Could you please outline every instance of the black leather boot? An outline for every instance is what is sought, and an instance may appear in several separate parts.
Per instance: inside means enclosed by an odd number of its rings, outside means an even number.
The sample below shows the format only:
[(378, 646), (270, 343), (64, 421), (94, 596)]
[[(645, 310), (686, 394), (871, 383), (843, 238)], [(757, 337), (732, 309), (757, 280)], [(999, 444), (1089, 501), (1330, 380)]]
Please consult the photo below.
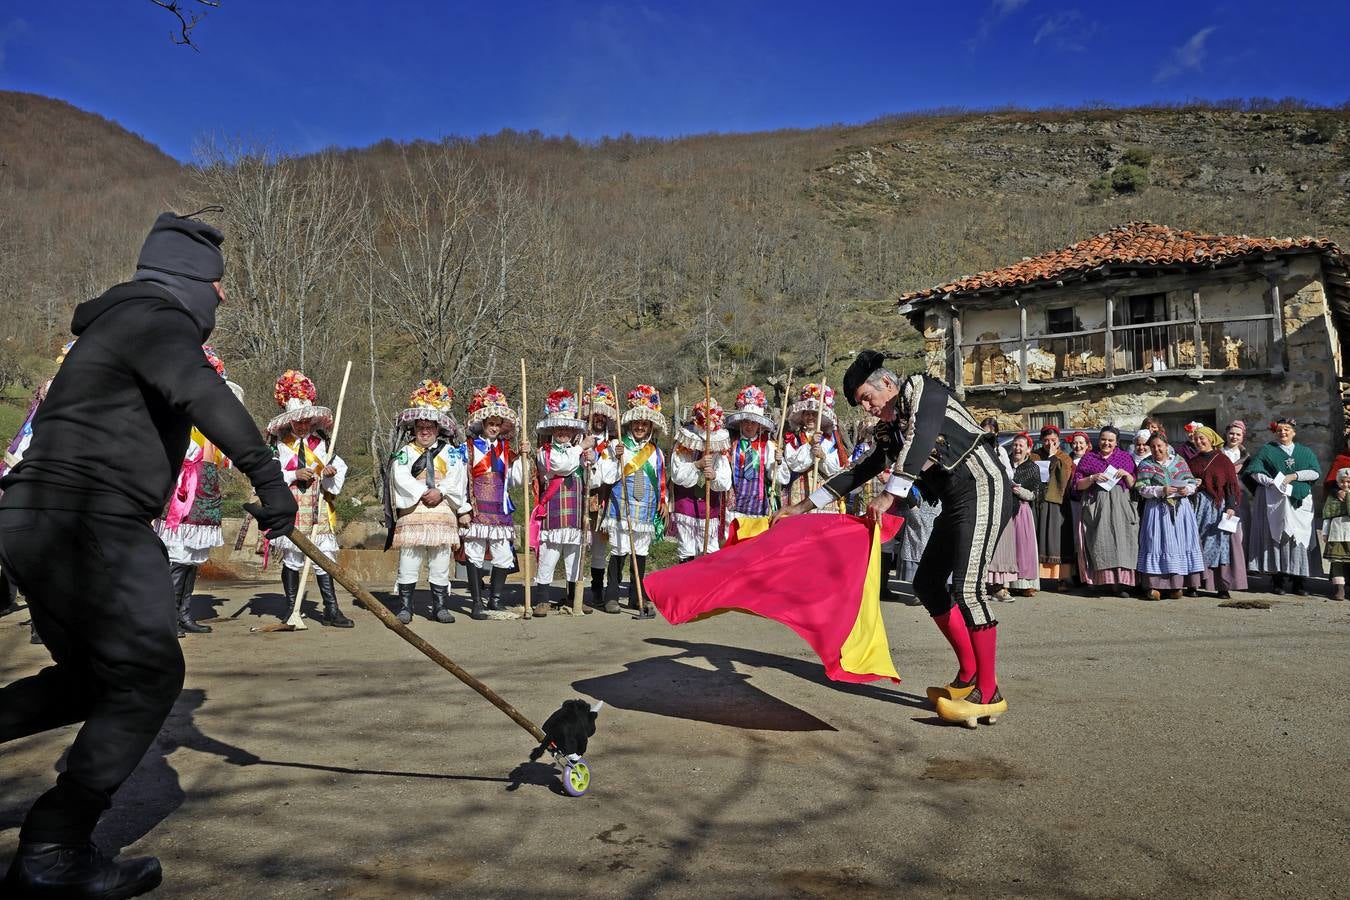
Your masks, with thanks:
[(449, 607), (448, 586), (431, 583), (429, 588), (433, 598), (433, 614), (436, 621), (445, 624), (453, 623), (456, 619)]
[(630, 595), (631, 602), (638, 608), (637, 619), (654, 619), (656, 615), (655, 608), (645, 596), (645, 575), (647, 556), (635, 556), (636, 563), (635, 584), (642, 584), (644, 588), (643, 599), (639, 601), (635, 590)]
[(471, 601), (471, 618), (479, 622), (490, 618), (484, 607), (481, 572), (473, 563), (464, 562)]
[(1272, 588), (1271, 593), (1282, 596), (1285, 592), (1285, 583), (1283, 574), (1276, 573), (1272, 575)]
[(1291, 577), (1291, 590), (1294, 595), (1299, 596), (1307, 596), (1308, 592), (1305, 587), (1303, 577), (1295, 575)]
[(505, 568), (493, 566), (490, 575), (490, 592), (489, 609), (493, 611), (503, 611), (503, 597), (502, 599), (507, 572)]
[(114, 860), (103, 855), (92, 842), (83, 844), (61, 844), (21, 842), (1, 887), (5, 897), (102, 898), (131, 898), (152, 890), (161, 883), (162, 873), (159, 861), (153, 857), (142, 857)]
[(283, 617), (283, 621), (289, 620), (291, 611), (296, 607), (300, 573), (283, 565), (281, 569), (281, 579), (283, 591), (286, 602), (286, 613)]
[(602, 567), (597, 567), (591, 566), (591, 572), (590, 605), (597, 608), (603, 608), (605, 599), (604, 589), (605, 581), (605, 569)]
[(212, 627), (197, 623), (191, 616), (190, 607), (197, 571), (197, 566), (185, 564), (171, 564), (170, 569), (177, 601), (178, 627), (180, 637), (187, 633), (212, 633)]
[(399, 622), (405, 625), (411, 623), (413, 612), (412, 608), (416, 583), (406, 584), (401, 583), (396, 585), (397, 592), (402, 605), (395, 615)]
[(323, 604), (323, 613), (320, 621), (325, 625), (342, 628), (353, 628), (355, 623), (344, 615), (338, 605), (333, 578), (325, 572), (316, 572), (315, 574)]
[(621, 579), (623, 564), (625, 557), (611, 554), (608, 567), (608, 587), (605, 595), (604, 612), (614, 614), (619, 613), (621, 609), (617, 597)]

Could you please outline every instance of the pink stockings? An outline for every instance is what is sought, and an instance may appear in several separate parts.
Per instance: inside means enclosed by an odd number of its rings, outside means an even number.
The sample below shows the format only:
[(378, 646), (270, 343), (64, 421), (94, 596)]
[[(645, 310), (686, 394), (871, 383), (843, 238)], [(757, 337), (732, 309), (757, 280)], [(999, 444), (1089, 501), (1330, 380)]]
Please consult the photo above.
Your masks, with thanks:
[(952, 647), (957, 657), (958, 667), (957, 682), (968, 683), (972, 678), (976, 680), (981, 696), (986, 699), (994, 697), (997, 690), (996, 658), (997, 628), (995, 624), (970, 631), (957, 605), (953, 605), (944, 613), (933, 617), (935, 622)]

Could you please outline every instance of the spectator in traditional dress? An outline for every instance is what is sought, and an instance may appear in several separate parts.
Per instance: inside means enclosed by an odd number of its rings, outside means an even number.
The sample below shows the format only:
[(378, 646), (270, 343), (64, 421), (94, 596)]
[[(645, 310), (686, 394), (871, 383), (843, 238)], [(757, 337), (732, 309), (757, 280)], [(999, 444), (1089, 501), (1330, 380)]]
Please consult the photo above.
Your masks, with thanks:
[(1346, 432), (1342, 440), (1342, 444), (1327, 474), (1324, 484), (1324, 496), (1329, 497), (1338, 491), (1339, 472), (1344, 468), (1350, 467), (1350, 432)]
[(990, 582), (999, 588), (994, 593), (994, 598), (1009, 603), (1014, 596), (1032, 597), (1039, 587), (1038, 560), (1034, 514), (1031, 507), (1041, 490), (1039, 469), (1031, 458), (1031, 439), (1027, 433), (1015, 436), (1011, 444), (1012, 490), (1018, 501), (1017, 512), (1003, 530), (990, 565)]
[(1304, 580), (1310, 573), (1308, 547), (1312, 532), (1314, 511), (1311, 483), (1320, 480), (1321, 475), (1315, 455), (1304, 445), (1295, 443), (1296, 423), (1293, 418), (1281, 418), (1270, 424), (1276, 438), (1254, 454), (1243, 471), (1243, 476), (1253, 488), (1252, 523), (1249, 539), (1249, 571), (1272, 575), (1272, 592), (1278, 595), (1285, 593), (1286, 577), (1290, 578), (1289, 587), (1296, 596), (1307, 596)]
[(1250, 457), (1245, 447), (1246, 424), (1243, 420), (1235, 420), (1226, 428), (1224, 444), (1221, 451), (1232, 463), (1238, 475), (1240, 500), (1238, 511), (1244, 542), (1242, 546), (1244, 561), (1247, 557), (1245, 536), (1251, 534), (1251, 499), (1250, 492), (1243, 484), (1241, 475)]
[(1135, 585), (1135, 570), (1138, 560), (1139, 514), (1129, 492), (1134, 482), (1134, 464), (1130, 454), (1118, 446), (1119, 430), (1108, 424), (1101, 429), (1097, 451), (1085, 454), (1076, 465), (1074, 486), (1081, 499), (1080, 521), (1077, 530), (1079, 575), (1084, 584), (1098, 588), (1102, 593), (1128, 597), (1128, 588)]
[(1140, 429), (1135, 434), (1133, 442), (1132, 456), (1136, 465), (1149, 457), (1151, 453), (1148, 446), (1148, 442), (1153, 433), (1146, 429)]
[(1342, 467), (1336, 470), (1336, 479), (1323, 504), (1323, 533), (1325, 540), (1323, 557), (1327, 564), (1332, 583), (1331, 600), (1345, 601), (1347, 571), (1350, 567), (1350, 467)]
[(1192, 439), (1197, 451), (1188, 463), (1192, 474), (1199, 482), (1199, 489), (1189, 497), (1194, 506), (1205, 570), (1188, 578), (1186, 596), (1196, 596), (1198, 590), (1215, 591), (1220, 599), (1229, 599), (1231, 590), (1246, 590), (1248, 586), (1244, 545), (1244, 534), (1239, 514), (1242, 493), (1236, 471), (1227, 456), (1219, 449), (1220, 437), (1214, 429), (1202, 426), (1192, 431)]
[(1040, 431), (1041, 445), (1031, 459), (1048, 464), (1048, 479), (1042, 485), (1035, 505), (1036, 533), (1039, 561), (1039, 576), (1046, 589), (1056, 591), (1060, 589), (1061, 583), (1071, 577), (1072, 565), (1070, 561), (1074, 558), (1071, 513), (1068, 504), (1074, 463), (1061, 448), (1059, 429), (1053, 425), (1047, 425)]
[(1159, 434), (1154, 434), (1149, 441), (1151, 456), (1138, 465), (1135, 490), (1145, 503), (1139, 537), (1137, 567), (1145, 600), (1160, 600), (1164, 591), (1169, 599), (1180, 598), (1188, 576), (1202, 572), (1205, 567), (1194, 508), (1186, 498), (1194, 494), (1198, 486), (1184, 458), (1169, 451), (1167, 441)]

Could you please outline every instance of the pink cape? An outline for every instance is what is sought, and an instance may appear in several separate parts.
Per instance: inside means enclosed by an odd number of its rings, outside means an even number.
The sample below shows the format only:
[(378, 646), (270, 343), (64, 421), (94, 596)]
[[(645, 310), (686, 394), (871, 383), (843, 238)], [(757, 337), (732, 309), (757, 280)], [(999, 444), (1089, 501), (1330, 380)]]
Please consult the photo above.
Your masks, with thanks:
[(752, 539), (734, 539), (721, 550), (647, 576), (643, 583), (648, 597), (667, 620), (677, 625), (731, 609), (769, 618), (792, 629), (815, 650), (831, 680), (863, 683), (885, 677), (898, 682), (880, 614), (880, 543), (894, 537), (903, 519), (887, 515), (878, 529), (859, 517), (834, 514), (788, 516)]

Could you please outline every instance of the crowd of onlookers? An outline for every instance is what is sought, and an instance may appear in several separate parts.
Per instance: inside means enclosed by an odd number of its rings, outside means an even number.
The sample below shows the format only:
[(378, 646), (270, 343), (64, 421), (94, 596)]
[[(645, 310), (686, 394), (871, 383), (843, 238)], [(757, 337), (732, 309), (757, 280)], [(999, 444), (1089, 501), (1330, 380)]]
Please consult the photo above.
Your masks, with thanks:
[[(1133, 433), (1104, 425), (1093, 440), (1082, 430), (1064, 436), (1054, 424), (1042, 428), (1037, 440), (1027, 433), (1017, 434), (999, 450), (1017, 500), (1017, 513), (1003, 531), (989, 567), (989, 591), (999, 600), (1077, 586), (1108, 595), (1128, 596), (1132, 591), (1149, 600), (1213, 593), (1221, 599), (1248, 588), (1248, 574), (1270, 576), (1272, 593), (1306, 595), (1319, 558), (1331, 579), (1331, 599), (1344, 600), (1346, 567), (1350, 560), (1350, 437), (1328, 472), (1323, 472), (1312, 450), (1296, 441), (1297, 425), (1291, 418), (1270, 422), (1271, 440), (1255, 447), (1242, 420), (1231, 423), (1224, 434), (1195, 421), (1185, 426), (1185, 435), (1169, 436), (1159, 421), (1149, 417)], [(929, 502), (916, 489), (894, 548), (898, 578), (910, 581), (940, 506)], [(997, 433), (997, 421), (988, 418), (985, 429)]]

